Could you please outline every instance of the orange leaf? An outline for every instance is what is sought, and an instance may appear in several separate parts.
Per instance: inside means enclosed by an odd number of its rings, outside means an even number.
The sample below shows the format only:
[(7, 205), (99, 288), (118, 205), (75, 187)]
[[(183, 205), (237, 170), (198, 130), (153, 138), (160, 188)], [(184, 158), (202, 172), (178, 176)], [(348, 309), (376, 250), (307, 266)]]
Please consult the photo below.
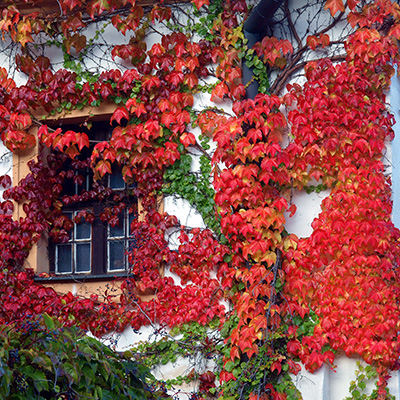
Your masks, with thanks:
[(359, 2), (359, 0), (348, 0), (347, 5), (348, 3), (349, 8), (352, 10), (354, 10), (357, 5)]
[(192, 3), (198, 8), (196, 9), (200, 9), (205, 3), (205, 5), (209, 5), (209, 0), (193, 0)]
[(335, 16), (338, 11), (343, 12), (345, 11), (344, 5), (342, 0), (327, 0), (325, 6), (325, 10), (327, 10), (329, 9), (332, 16), (333, 17)]
[(113, 120), (117, 121), (118, 124), (120, 124), (122, 119), (130, 120), (129, 119), (129, 115), (127, 109), (123, 107), (118, 107), (114, 112), (110, 120), (110, 124)]
[(211, 101), (214, 101), (216, 97), (217, 98), (221, 99), (225, 96), (224, 95), (228, 94), (228, 89), (227, 85), (223, 82), (221, 82), (213, 89), (211, 97)]
[(194, 145), (196, 141), (194, 136), (193, 133), (188, 132), (184, 132), (181, 136), (180, 138), (180, 142), (186, 147), (187, 147), (191, 144)]

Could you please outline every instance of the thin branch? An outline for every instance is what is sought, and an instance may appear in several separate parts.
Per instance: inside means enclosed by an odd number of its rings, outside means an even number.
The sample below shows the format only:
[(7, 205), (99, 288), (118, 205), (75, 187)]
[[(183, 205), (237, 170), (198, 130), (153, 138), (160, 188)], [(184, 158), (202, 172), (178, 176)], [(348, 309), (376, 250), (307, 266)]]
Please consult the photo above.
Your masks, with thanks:
[(315, 34), (317, 35), (321, 35), (332, 29), (341, 19), (344, 14), (344, 12), (342, 12), (335, 18), (334, 18), (332, 22), (326, 27), (319, 32)]
[(303, 45), (300, 37), (299, 36), (297, 31), (292, 20), (291, 15), (288, 4), (289, 4), (289, 0), (285, 0), (284, 7), (284, 12), (287, 18), (289, 25), (290, 29), (292, 32), (300, 48), (304, 46)]
[[(191, 146), (198, 150), (211, 161), (212, 161), (212, 158), (204, 149), (198, 142), (197, 139), (194, 145)], [(218, 174), (219, 173), (221, 173), (221, 171), (217, 164), (216, 166)]]

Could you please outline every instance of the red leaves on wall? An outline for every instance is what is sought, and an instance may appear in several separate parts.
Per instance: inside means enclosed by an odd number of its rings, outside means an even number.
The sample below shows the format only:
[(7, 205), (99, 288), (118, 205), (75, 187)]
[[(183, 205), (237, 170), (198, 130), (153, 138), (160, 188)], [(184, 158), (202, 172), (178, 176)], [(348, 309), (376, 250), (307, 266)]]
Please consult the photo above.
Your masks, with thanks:
[(322, 46), (320, 47), (323, 48), (329, 45), (330, 41), (330, 39), (328, 35), (327, 34), (323, 34), (318, 36), (308, 36), (307, 39), (307, 44), (312, 50), (316, 50), (317, 45), (318, 46)]
[(325, 9), (327, 10), (329, 9), (332, 16), (333, 18), (337, 13), (338, 12), (344, 12), (345, 10), (345, 8), (342, 0), (327, 0), (325, 5)]
[(279, 40), (275, 37), (271, 37), (265, 36), (261, 42), (256, 43), (253, 47), (259, 57), (263, 57), (265, 61), (272, 66), (276, 65), (280, 68), (282, 68), (286, 65), (286, 61), (285, 56), (293, 52), (293, 48), (291, 43), (287, 40)]
[[(314, 371), (327, 358), (332, 361), (334, 355), (320, 351), (323, 345), (328, 344), (335, 350), (341, 349), (348, 355), (359, 354), (369, 363), (378, 363), (384, 369), (397, 368), (397, 346), (400, 310), (396, 300), (400, 286), (396, 273), (399, 255), (398, 241), (399, 233), (390, 220), (391, 209), (390, 190), (381, 159), (385, 139), (391, 136), (391, 116), (385, 111), (384, 78), (376, 79), (370, 68), (371, 64), (379, 71), (379, 66), (386, 63), (386, 56), (391, 50), (392, 42), (373, 29), (362, 28), (347, 42), (348, 62), (334, 66), (326, 61), (310, 65), (307, 70), (309, 80), (303, 88), (293, 87), (290, 96), (290, 104), (297, 100), (297, 109), (288, 113), (294, 135), (293, 154), (297, 153), (295, 164), (300, 168), (308, 166), (317, 173), (316, 177), (331, 188), (331, 194), (322, 203), (322, 212), (313, 223), (314, 230), (310, 238), (300, 240), (292, 262), (294, 266), (287, 265), (287, 293), (296, 294), (298, 300), (292, 302), (293, 308), (303, 317), (309, 308), (315, 311), (319, 319), (315, 327), (313, 336), (304, 337), (301, 342), (289, 342), (288, 350), (300, 357), (307, 367)], [(341, 117), (341, 110), (350, 110), (351, 118)], [(390, 79), (392, 72), (388, 69), (385, 79)]]
[[(400, 32), (398, 8), (388, 1), (373, 2), (358, 12), (356, 0), (348, 1), (350, 24), (360, 26), (345, 44), (347, 62), (334, 64), (327, 60), (309, 63), (305, 69), (306, 84), (289, 86), (286, 96), (259, 95), (253, 100), (241, 100), (244, 92), (239, 65), (242, 39), (235, 12), (246, 12), (245, 1), (230, 1), (213, 24), (214, 39), (197, 41), (180, 31), (167, 34), (147, 52), (142, 7), (124, 1), (124, 12), (119, 12), (119, 2), (102, 0), (83, 1), (71, 0), (61, 2), (65, 17), (60, 26), (66, 37), (64, 43), (67, 52), (84, 50), (87, 41), (81, 30), (86, 26), (85, 13), (94, 19), (112, 12), (111, 23), (124, 35), (130, 30), (130, 40), (113, 48), (111, 55), (133, 65), (123, 73), (117, 69), (103, 72), (95, 82), (81, 82), (76, 73), (61, 69), (53, 72), (46, 57), (17, 56), (18, 68), (29, 76), (27, 85), (19, 87), (0, 68), (0, 124), (3, 142), (14, 152), (36, 146), (31, 116), (25, 111), (43, 107), (49, 112), (63, 104), (67, 109), (114, 99), (119, 104), (110, 119), (114, 127), (110, 139), (96, 144), (91, 159), (80, 164), (76, 157), (90, 142), (85, 133), (39, 126), (39, 142), (62, 153), (44, 162), (30, 163), (31, 173), (16, 187), (6, 191), (0, 209), (1, 286), (1, 322), (18, 321), (34, 313), (49, 312), (70, 324), (74, 318), (84, 329), (121, 331), (128, 325), (139, 328), (151, 320), (170, 327), (193, 321), (205, 324), (218, 317), (223, 323), (239, 318), (226, 335), (221, 382), (238, 379), (227, 366), (246, 357), (262, 359), (270, 377), (275, 377), (288, 367), (294, 374), (299, 369), (290, 356), (299, 357), (311, 371), (333, 360), (332, 349), (360, 355), (369, 363), (379, 365), (382, 378), (386, 369), (399, 367), (398, 337), (400, 314), (398, 299), (399, 232), (390, 222), (391, 204), (389, 183), (381, 160), (386, 139), (392, 138), (392, 117), (387, 114), (384, 94), (394, 70), (390, 63), (399, 59), (397, 41)], [(65, 242), (73, 222), (61, 214), (62, 205), (72, 205), (79, 197), (60, 195), (64, 178), (79, 184), (79, 176), (61, 168), (68, 156), (76, 169), (92, 167), (97, 179), (111, 173), (114, 165), (120, 166), (126, 182), (136, 181), (135, 194), (141, 197), (145, 213), (144, 219), (131, 224), (138, 243), (129, 256), (135, 278), (122, 282), (123, 293), (117, 304), (109, 297), (103, 304), (94, 297), (82, 300), (70, 295), (61, 296), (33, 281), (31, 272), (19, 271), (32, 245), (49, 226), (51, 236)], [(186, 148), (198, 145), (189, 125), (193, 122), (218, 145), (213, 155), (215, 196), (222, 232), (181, 228), (176, 218), (156, 212), (157, 194), (162, 186), (165, 169), (180, 159)], [(330, 189), (309, 238), (299, 239), (285, 231), (285, 217), (296, 208), (290, 202), (293, 188), (301, 190), (314, 180)], [(13, 7), (3, 10), (0, 29), (25, 47), (36, 33), (47, 29), (41, 18), (24, 17)], [(195, 95), (213, 68), (217, 81), (210, 100), (234, 100), (232, 117), (210, 108), (191, 114)], [(271, 68), (284, 68), (293, 51), (291, 42), (267, 36), (253, 49)], [(304, 334), (293, 326), (292, 315), (305, 320), (315, 312), (314, 331)], [(315, 51), (331, 44), (327, 34), (307, 37), (308, 47)], [(150, 13), (150, 20), (169, 20), (172, 9), (157, 4)], [(105, 199), (111, 194), (97, 182), (84, 199)], [(23, 202), (26, 216), (18, 221), (11, 220), (12, 201)], [(342, 0), (327, 0), (326, 7), (334, 17), (345, 9)], [(260, 398), (286, 398), (267, 383)], [(167, 232), (180, 231), (176, 252), (168, 247)], [(203, 390), (211, 388), (215, 377), (208, 372), (199, 376)], [(118, 210), (109, 206), (100, 218), (114, 224)], [(158, 293), (152, 300), (146, 302), (137, 298), (137, 293)], [(234, 311), (229, 315), (220, 301), (228, 299)], [(294, 139), (286, 146), (282, 140), (289, 130)], [(177, 276), (176, 280), (162, 272), (165, 265)], [(0, 185), (7, 188), (11, 179), (1, 176)], [(394, 22), (388, 29), (378, 29), (385, 20)], [(199, 8), (209, 3), (201, 0), (193, 2)], [(78, 215), (89, 221), (94, 217), (88, 213)]]

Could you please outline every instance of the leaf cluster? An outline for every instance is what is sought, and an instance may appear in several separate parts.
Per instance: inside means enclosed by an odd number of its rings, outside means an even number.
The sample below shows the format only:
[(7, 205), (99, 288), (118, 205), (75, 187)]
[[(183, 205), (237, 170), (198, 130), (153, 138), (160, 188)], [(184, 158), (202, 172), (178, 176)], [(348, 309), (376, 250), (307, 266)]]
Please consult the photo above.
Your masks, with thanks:
[(159, 398), (150, 385), (152, 377), (148, 369), (134, 360), (125, 358), (115, 353), (96, 339), (90, 337), (76, 327), (65, 327), (48, 315), (44, 314), (31, 320), (27, 320), (26, 324), (17, 329), (10, 326), (3, 326), (0, 336), (1, 349), (0, 354), (0, 393), (2, 398), (11, 400), (24, 399), (79, 399), (86, 396), (101, 399), (154, 399)]

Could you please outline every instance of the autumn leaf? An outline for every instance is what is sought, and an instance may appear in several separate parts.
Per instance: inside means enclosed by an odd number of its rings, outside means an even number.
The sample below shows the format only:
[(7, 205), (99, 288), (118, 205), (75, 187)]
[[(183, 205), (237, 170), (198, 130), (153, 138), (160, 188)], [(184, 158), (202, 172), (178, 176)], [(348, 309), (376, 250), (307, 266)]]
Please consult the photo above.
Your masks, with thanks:
[(277, 361), (279, 360), (275, 361), (274, 361), (271, 366), (271, 370), (272, 372), (276, 370), (278, 374), (280, 373), (282, 369), (282, 365), (281, 361)]
[(90, 17), (93, 19), (95, 18), (95, 15), (99, 15), (101, 14), (105, 11), (110, 9), (110, 6), (107, 0), (92, 0), (87, 6), (87, 10)]
[(124, 119), (129, 120), (129, 114), (126, 108), (124, 107), (118, 107), (114, 112), (110, 120), (110, 123), (115, 120), (118, 124), (121, 124), (121, 120)]
[(69, 31), (71, 31), (76, 32), (79, 28), (83, 28), (87, 25), (82, 21), (82, 12), (81, 14), (80, 12), (70, 16), (67, 20), (61, 22), (61, 26), (64, 36), (69, 36)]
[(359, 0), (348, 0), (347, 4), (352, 11), (353, 11), (359, 2)]
[(77, 133), (76, 136), (76, 144), (78, 145), (78, 149), (81, 151), (83, 147), (89, 147), (89, 138), (87, 134), (85, 133)]
[(228, 88), (225, 82), (220, 82), (213, 90), (211, 96), (211, 101), (213, 101), (217, 98), (221, 99), (225, 98), (223, 97), (228, 94)]
[(312, 35), (309, 35), (306, 40), (307, 45), (314, 51), (319, 43), (319, 42), (316, 36)]
[(97, 174), (97, 177), (101, 178), (107, 174), (107, 173), (111, 174), (112, 172), (111, 165), (109, 161), (101, 160), (95, 165), (94, 169)]
[(185, 75), (185, 78), (184, 83), (190, 87), (192, 89), (196, 87), (198, 83), (198, 79), (196, 75), (194, 73), (190, 73), (190, 74)]
[(192, 0), (192, 3), (196, 6), (198, 10), (204, 5), (209, 5), (209, 0)]
[(161, 84), (161, 83), (160, 79), (156, 76), (150, 76), (143, 76), (141, 80), (142, 80), (142, 84), (144, 89), (149, 91), (153, 88), (158, 88)]
[(337, 12), (344, 12), (345, 10), (342, 0), (327, 0), (324, 8), (327, 10), (329, 9), (332, 17), (334, 17), (335, 16)]
[(67, 51), (70, 55), (71, 47), (75, 47), (76, 53), (79, 53), (82, 49), (86, 47), (86, 36), (75, 33), (72, 37), (64, 39), (63, 43)]
[(193, 133), (189, 132), (184, 132), (180, 137), (180, 142), (186, 147), (188, 147), (190, 145), (194, 145), (196, 141), (194, 136)]
[(161, 22), (165, 20), (169, 20), (171, 17), (172, 12), (170, 7), (161, 7), (157, 5), (154, 5), (151, 11), (151, 15), (152, 23), (153, 23), (157, 20)]
[(322, 49), (323, 48), (327, 47), (330, 43), (330, 39), (329, 35), (325, 34), (324, 34), (320, 36), (320, 41)]
[(76, 7), (78, 7), (82, 5), (82, 4), (81, 0), (63, 0), (61, 3), (63, 11), (66, 13), (68, 13), (68, 11), (72, 10)]

